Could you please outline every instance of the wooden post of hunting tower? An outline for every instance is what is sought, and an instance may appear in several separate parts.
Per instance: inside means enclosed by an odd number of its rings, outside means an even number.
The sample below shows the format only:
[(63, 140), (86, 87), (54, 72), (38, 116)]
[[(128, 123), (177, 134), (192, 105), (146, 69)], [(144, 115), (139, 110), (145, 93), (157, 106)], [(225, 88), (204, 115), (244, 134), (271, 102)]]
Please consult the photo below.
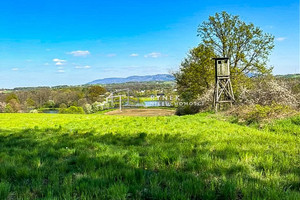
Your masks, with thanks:
[(235, 101), (233, 93), (230, 77), (229, 58), (213, 58), (215, 61), (215, 80), (214, 99), (214, 105), (216, 113), (218, 110), (218, 106), (222, 103), (230, 103), (231, 105)]

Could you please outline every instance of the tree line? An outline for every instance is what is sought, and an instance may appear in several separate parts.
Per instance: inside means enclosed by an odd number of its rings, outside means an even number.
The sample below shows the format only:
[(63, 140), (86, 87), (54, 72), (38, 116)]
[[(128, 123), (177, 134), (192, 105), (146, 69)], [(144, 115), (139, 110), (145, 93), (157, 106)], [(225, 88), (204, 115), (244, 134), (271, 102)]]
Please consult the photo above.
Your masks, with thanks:
[[(130, 82), (128, 83), (100, 85), (92, 85), (94, 86), (86, 85), (73, 87), (69, 86), (43, 87), (31, 87), (15, 88), (12, 90), (6, 90), (6, 93), (0, 93), (0, 112), (14, 113), (21, 112), (40, 112), (51, 109), (56, 109), (60, 111), (60, 113), (93, 113), (111, 106), (112, 105), (104, 105), (106, 98), (114, 91), (122, 89), (129, 89), (129, 93), (131, 101), (137, 101), (137, 98), (142, 97), (146, 97), (150, 98), (153, 94), (155, 97), (158, 93), (173, 94), (175, 87), (175, 82)], [(127, 90), (117, 94), (127, 95)], [(118, 102), (114, 103), (118, 105)]]
[(35, 89), (31, 88), (26, 90), (16, 90), (5, 93), (0, 94), (0, 112), (28, 112), (35, 109), (39, 109), (48, 108), (52, 109), (59, 108), (66, 108), (71, 106), (82, 107), (87, 104), (91, 104), (97, 101), (101, 101), (104, 99), (100, 96), (103, 95), (108, 91), (104, 87), (98, 86), (92, 86), (88, 87), (74, 87), (52, 88), (39, 88)]

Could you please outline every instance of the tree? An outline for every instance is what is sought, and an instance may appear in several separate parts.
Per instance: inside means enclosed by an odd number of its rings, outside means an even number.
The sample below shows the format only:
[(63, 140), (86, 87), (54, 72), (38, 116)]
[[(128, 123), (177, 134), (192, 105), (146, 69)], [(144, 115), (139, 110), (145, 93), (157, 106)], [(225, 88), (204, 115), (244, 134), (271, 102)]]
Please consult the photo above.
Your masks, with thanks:
[(51, 94), (51, 90), (47, 88), (43, 88), (35, 91), (35, 96), (34, 94), (35, 98), (34, 101), (35, 101), (38, 107), (40, 107), (46, 103), (48, 101)]
[(43, 107), (48, 108), (54, 108), (55, 106), (55, 102), (52, 100), (48, 100), (43, 106)]
[(68, 107), (67, 106), (65, 103), (61, 103), (59, 107), (60, 109), (64, 109)]
[(4, 102), (0, 102), (0, 113), (6, 112), (5, 111), (5, 109), (7, 104)]
[(106, 89), (100, 86), (96, 85), (97, 86), (93, 86), (89, 87), (88, 91), (88, 95), (87, 95), (89, 99), (93, 102), (97, 100), (100, 94), (101, 95), (102, 95), (106, 93)]
[(16, 113), (20, 111), (21, 109), (19, 101), (15, 99), (11, 99), (7, 105), (7, 111)]
[(66, 108), (60, 108), (59, 111), (60, 114), (85, 114), (85, 113), (82, 107), (70, 106), (72, 107)]
[(270, 73), (273, 69), (267, 66), (268, 57), (271, 51), (274, 47), (274, 38), (271, 34), (265, 33), (258, 27), (256, 27), (251, 23), (247, 24), (240, 20), (239, 16), (234, 16), (224, 12), (220, 13), (216, 13), (215, 16), (210, 16), (208, 21), (203, 22), (198, 29), (198, 35), (201, 39), (201, 42), (207, 46), (212, 48), (217, 56), (222, 57), (227, 57), (230, 59), (231, 73), (234, 79), (241, 74), (255, 73), (262, 74)]
[(183, 100), (188, 101), (194, 99), (199, 95), (200, 95), (205, 91), (210, 88), (214, 80), (214, 65), (212, 59), (215, 55), (213, 49), (202, 44), (197, 47), (192, 49), (182, 63), (179, 72), (174, 74), (177, 84), (178, 88), (178, 92)]
[(6, 96), (5, 101), (7, 103), (8, 103), (12, 100), (14, 99), (15, 100), (19, 103), (19, 99), (17, 95), (14, 93), (10, 93)]
[(31, 108), (35, 107), (36, 103), (35, 102), (32, 98), (27, 98), (26, 102), (26, 106)]
[(4, 113), (13, 113), (14, 111), (11, 105), (9, 104), (7, 104), (4, 111), (6, 112)]
[(177, 82), (178, 91), (181, 97), (185, 100), (191, 100), (195, 99), (211, 88), (211, 86), (214, 81), (214, 64), (213, 57), (228, 57), (230, 60), (230, 65), (232, 81), (236, 97), (239, 95), (238, 86), (241, 85), (249, 85), (248, 73), (269, 74), (273, 68), (267, 67), (268, 56), (274, 47), (274, 38), (272, 35), (264, 33), (260, 28), (256, 27), (251, 23), (247, 24), (239, 19), (239, 16), (234, 16), (224, 12), (220, 13), (216, 13), (215, 16), (210, 16), (208, 20), (199, 25), (198, 31), (201, 41), (198, 47), (192, 49), (181, 65), (180, 71), (174, 74)]

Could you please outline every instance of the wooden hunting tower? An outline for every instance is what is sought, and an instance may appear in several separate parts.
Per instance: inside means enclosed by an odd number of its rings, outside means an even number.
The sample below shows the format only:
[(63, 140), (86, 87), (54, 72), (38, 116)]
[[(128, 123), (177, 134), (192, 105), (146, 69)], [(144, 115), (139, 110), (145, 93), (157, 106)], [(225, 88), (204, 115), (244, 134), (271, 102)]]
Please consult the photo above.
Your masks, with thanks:
[(214, 105), (216, 112), (218, 109), (218, 105), (220, 105), (220, 103), (230, 103), (231, 105), (235, 101), (233, 93), (230, 77), (229, 58), (213, 58), (215, 61), (215, 81), (214, 100)]

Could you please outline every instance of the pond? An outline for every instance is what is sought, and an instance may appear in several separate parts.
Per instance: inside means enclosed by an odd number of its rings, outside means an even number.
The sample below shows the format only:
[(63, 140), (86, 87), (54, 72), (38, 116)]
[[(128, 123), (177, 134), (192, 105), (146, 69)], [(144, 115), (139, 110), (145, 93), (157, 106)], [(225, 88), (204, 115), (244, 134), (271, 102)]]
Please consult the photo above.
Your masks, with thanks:
[(59, 110), (43, 110), (42, 113), (54, 114), (58, 114)]

